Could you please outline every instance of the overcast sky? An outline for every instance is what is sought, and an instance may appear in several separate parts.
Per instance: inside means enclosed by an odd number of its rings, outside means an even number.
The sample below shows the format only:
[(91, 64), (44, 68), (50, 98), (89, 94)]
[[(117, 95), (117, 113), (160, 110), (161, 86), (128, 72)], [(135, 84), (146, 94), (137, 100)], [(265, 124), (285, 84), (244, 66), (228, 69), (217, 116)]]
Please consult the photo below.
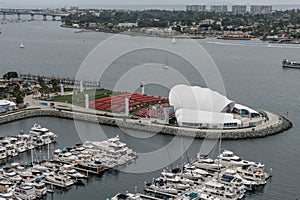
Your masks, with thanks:
[(115, 5), (138, 4), (193, 4), (248, 4), (300, 4), (300, 0), (0, 0), (0, 7), (5, 6), (6, 7), (10, 5), (16, 6), (20, 5), (46, 5), (69, 6), (92, 5)]

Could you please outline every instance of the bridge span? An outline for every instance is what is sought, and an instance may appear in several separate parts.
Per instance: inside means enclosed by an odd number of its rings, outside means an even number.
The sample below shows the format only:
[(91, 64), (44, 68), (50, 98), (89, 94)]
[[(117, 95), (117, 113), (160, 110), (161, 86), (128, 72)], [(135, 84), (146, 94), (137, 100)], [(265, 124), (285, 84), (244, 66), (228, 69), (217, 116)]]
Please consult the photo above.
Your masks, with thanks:
[(6, 15), (17, 15), (17, 19), (20, 20), (21, 20), (21, 15), (29, 15), (31, 16), (31, 20), (35, 20), (34, 16), (39, 15), (39, 16), (43, 16), (43, 20), (45, 21), (47, 20), (47, 16), (51, 16), (53, 21), (56, 21), (56, 17), (60, 17), (67, 16), (70, 14), (67, 12), (63, 12), (61, 11), (59, 12), (55, 10), (50, 10), (46, 9), (42, 10), (32, 9), (14, 9), (4, 8), (0, 8), (0, 14), (2, 14), (2, 20), (6, 20)]

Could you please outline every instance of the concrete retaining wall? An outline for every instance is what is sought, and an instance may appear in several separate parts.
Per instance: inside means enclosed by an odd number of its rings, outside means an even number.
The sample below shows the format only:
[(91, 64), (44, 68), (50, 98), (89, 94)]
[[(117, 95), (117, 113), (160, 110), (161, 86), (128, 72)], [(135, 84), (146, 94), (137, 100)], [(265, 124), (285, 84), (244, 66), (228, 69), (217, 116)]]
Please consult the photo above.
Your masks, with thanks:
[(170, 126), (166, 126), (157, 124), (150, 124), (148, 125), (140, 123), (138, 120), (125, 120), (121, 118), (114, 118), (96, 115), (80, 113), (65, 111), (58, 111), (53, 109), (49, 110), (41, 109), (34, 109), (30, 110), (26, 110), (12, 113), (0, 116), (0, 124), (8, 123), (13, 121), (25, 119), (27, 118), (44, 116), (51, 117), (71, 119), (96, 123), (112, 126), (118, 126), (123, 128), (143, 131), (148, 132), (160, 133), (170, 135), (176, 135), (192, 137), (201, 138), (212, 138), (210, 139), (218, 138), (222, 132), (222, 139), (240, 139), (253, 138), (264, 137), (280, 133), (292, 127), (292, 123), (290, 121), (283, 117), (276, 115), (280, 120), (276, 123), (265, 128), (257, 130), (253, 129), (227, 130), (203, 130)]

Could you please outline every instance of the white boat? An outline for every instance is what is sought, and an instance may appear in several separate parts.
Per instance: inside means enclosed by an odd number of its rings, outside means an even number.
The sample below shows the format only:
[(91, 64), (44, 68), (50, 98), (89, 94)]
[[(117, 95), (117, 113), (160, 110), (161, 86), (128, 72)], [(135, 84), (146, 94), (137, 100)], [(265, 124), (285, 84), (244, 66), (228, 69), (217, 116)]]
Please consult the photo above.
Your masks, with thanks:
[(217, 171), (222, 168), (222, 165), (218, 164), (212, 159), (207, 156), (209, 155), (203, 155), (197, 154), (197, 158), (193, 163), (194, 166), (201, 169), (208, 170)]
[(4, 159), (7, 158), (7, 154), (6, 149), (5, 147), (0, 147), (0, 159)]
[(254, 162), (245, 160), (242, 160), (239, 156), (233, 155), (235, 154), (231, 151), (225, 150), (217, 157), (217, 161), (219, 158), (220, 163), (225, 166), (241, 166), (250, 165), (254, 165), (258, 167), (263, 169), (265, 165), (258, 162)]
[(19, 183), (20, 184), (16, 184), (16, 187), (13, 193), (16, 198), (20, 200), (31, 200), (36, 199), (35, 189), (34, 187), (27, 184), (23, 184)]
[(18, 150), (17, 152), (16, 147), (14, 144), (10, 144), (6, 146), (7, 153), (7, 157), (8, 156), (14, 157), (18, 155)]
[(39, 198), (40, 198), (46, 195), (47, 193), (47, 187), (45, 183), (39, 178), (36, 178), (34, 182), (33, 184), (32, 182), (32, 185), (35, 189), (36, 196)]
[(246, 180), (253, 181), (258, 185), (265, 185), (266, 183), (266, 174), (263, 169), (261, 169), (255, 166), (250, 165), (248, 166), (237, 167), (237, 172), (242, 178)]
[(113, 197), (109, 199), (114, 200), (143, 200), (143, 198), (139, 197), (141, 196), (137, 194), (133, 194), (129, 193), (123, 194), (120, 193), (118, 194)]
[(34, 135), (35, 136), (40, 136), (45, 135), (45, 134), (49, 136), (52, 141), (55, 141), (55, 138), (58, 136), (52, 132), (48, 131), (50, 130), (46, 128), (41, 126), (40, 124), (36, 123), (35, 123), (33, 127), (30, 130), (30, 134)]
[(20, 140), (15, 143), (16, 149), (18, 152), (19, 153), (25, 152), (27, 150), (26, 146), (27, 147), (26, 143), (23, 141)]
[(54, 185), (61, 187), (68, 187), (74, 184), (76, 182), (70, 178), (70, 177), (63, 174), (56, 174), (52, 173), (54, 174), (48, 174), (50, 175), (46, 176), (46, 180)]
[(0, 200), (11, 200), (15, 199), (13, 198), (13, 194), (11, 188), (8, 188), (4, 186), (0, 186)]
[(69, 169), (71, 170), (66, 170), (65, 173), (72, 178), (76, 180), (82, 179), (86, 179), (88, 177), (74, 169)]
[(21, 42), (19, 46), (22, 50), (24, 48), (24, 44), (22, 43)]
[(72, 153), (68, 152), (67, 152), (65, 153), (53, 154), (53, 158), (56, 160), (64, 162), (71, 163), (79, 159), (77, 158), (79, 157), (72, 155)]
[(174, 36), (172, 39), (172, 44), (175, 44), (176, 42), (176, 40)]
[(33, 144), (36, 146), (43, 146), (44, 145), (44, 141), (39, 138), (41, 137), (34, 137), (33, 140)]
[(40, 136), (40, 140), (42, 140), (44, 146), (45, 145), (53, 143), (52, 142), (48, 134), (45, 134)]
[(157, 191), (166, 193), (173, 194), (177, 195), (178, 194), (178, 190), (167, 186), (165, 185), (159, 186), (155, 184), (151, 184), (149, 187), (149, 189), (151, 189)]
[(212, 180), (205, 183), (203, 188), (199, 190), (202, 192), (202, 193), (216, 197), (221, 199), (222, 200), (236, 200), (241, 199), (240, 197), (233, 188), (229, 188), (227, 187), (223, 184), (217, 181), (213, 180)]
[(2, 176), (12, 182), (17, 182), (22, 180), (21, 176), (16, 173), (15, 169), (9, 167), (5, 167), (1, 169)]

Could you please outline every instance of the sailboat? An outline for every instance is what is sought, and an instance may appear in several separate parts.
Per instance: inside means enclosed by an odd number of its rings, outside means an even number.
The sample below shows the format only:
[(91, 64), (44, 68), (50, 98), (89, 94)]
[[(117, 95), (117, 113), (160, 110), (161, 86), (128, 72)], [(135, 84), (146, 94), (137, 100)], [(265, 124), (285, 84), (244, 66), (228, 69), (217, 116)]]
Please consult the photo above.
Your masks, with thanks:
[(24, 44), (22, 43), (21, 42), (19, 47), (22, 49), (24, 48)]
[(174, 36), (172, 39), (172, 44), (175, 44), (176, 42), (176, 40)]

